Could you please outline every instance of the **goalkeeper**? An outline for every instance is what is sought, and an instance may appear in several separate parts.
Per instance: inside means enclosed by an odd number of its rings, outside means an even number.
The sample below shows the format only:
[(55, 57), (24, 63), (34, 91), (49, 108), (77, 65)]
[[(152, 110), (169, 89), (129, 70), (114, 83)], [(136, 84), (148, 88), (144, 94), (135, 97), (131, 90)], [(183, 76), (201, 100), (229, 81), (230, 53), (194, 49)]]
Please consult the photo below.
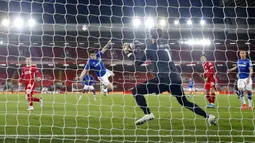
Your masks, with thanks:
[(144, 112), (144, 116), (135, 122), (136, 125), (140, 125), (150, 120), (154, 119), (154, 116), (147, 105), (144, 95), (154, 93), (158, 94), (167, 91), (176, 97), (179, 104), (185, 107), (195, 113), (206, 118), (207, 118), (209, 125), (216, 125), (216, 117), (208, 114), (198, 106), (193, 103), (188, 101), (185, 95), (183, 90), (181, 77), (177, 70), (169, 52), (169, 48), (167, 44), (162, 44), (163, 41), (159, 40), (163, 35), (162, 29), (158, 28), (151, 28), (150, 33), (152, 39), (147, 43), (144, 52), (140, 53), (135, 52), (136, 46), (144, 46), (140, 44), (137, 45), (125, 43), (123, 46), (123, 50), (124, 52), (130, 60), (135, 60), (135, 66), (139, 66), (144, 63), (145, 60), (151, 60), (154, 67), (152, 72), (156, 75), (156, 77), (141, 84), (132, 89), (132, 93), (137, 103)]

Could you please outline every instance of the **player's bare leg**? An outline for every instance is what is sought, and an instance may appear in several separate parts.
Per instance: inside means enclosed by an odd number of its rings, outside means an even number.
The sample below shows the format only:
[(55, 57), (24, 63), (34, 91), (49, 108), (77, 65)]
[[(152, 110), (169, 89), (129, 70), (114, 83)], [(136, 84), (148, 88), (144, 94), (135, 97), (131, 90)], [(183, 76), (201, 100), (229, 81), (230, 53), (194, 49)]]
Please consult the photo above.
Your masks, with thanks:
[(82, 99), (83, 95), (83, 94), (88, 93), (88, 90), (84, 89), (83, 90), (79, 97), (78, 101), (80, 101)]
[(94, 99), (96, 102), (96, 92), (94, 88), (92, 91), (93, 93)]
[(190, 92), (189, 90), (188, 97), (191, 97), (192, 96), (193, 98), (194, 94), (193, 90), (192, 88)]
[[(103, 91), (105, 96), (107, 96), (105, 95), (113, 90), (113, 88), (114, 88), (112, 83), (111, 82), (107, 85), (103, 85), (106, 87)], [(111, 73), (110, 77), (112, 77), (116, 75), (114, 73), (110, 71)]]
[(113, 84), (111, 83), (109, 83), (104, 90), (104, 95), (107, 96), (105, 95), (113, 90)]
[(190, 97), (191, 96), (191, 92), (190, 90), (187, 96)]

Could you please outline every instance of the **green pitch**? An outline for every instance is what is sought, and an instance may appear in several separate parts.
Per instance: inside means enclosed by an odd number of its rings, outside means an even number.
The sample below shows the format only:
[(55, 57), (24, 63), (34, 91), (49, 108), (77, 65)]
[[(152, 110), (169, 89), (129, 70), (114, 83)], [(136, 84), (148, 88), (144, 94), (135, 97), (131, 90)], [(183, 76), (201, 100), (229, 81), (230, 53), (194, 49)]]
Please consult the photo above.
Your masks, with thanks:
[(198, 95), (188, 99), (196, 103), (208, 112), (220, 118), (217, 126), (208, 127), (206, 120), (199, 116), (195, 115), (185, 108), (181, 108), (173, 96), (165, 95), (157, 95), (146, 96), (149, 105), (156, 118), (153, 120), (140, 126), (135, 126), (134, 121), (143, 115), (139, 107), (137, 107), (133, 98), (131, 95), (107, 95), (109, 96), (98, 95), (97, 101), (94, 101), (92, 95), (84, 95), (81, 100), (77, 102), (79, 95), (75, 94), (56, 94), (58, 95), (46, 94), (42, 95), (44, 102), (42, 110), (38, 103), (34, 103), (35, 111), (31, 112), (26, 111), (27, 105), (24, 95), (14, 95), (0, 94), (0, 133), (1, 135), (0, 142), (7, 142), (46, 143), (53, 142), (55, 143), (84, 142), (173, 142), (186, 141), (184, 142), (229, 141), (239, 141), (243, 142), (250, 141), (254, 141), (255, 131), (255, 118), (254, 111), (240, 111), (240, 102), (235, 95), (231, 96), (221, 95), (217, 95), (217, 108), (213, 109), (205, 109), (206, 103), (203, 95)]

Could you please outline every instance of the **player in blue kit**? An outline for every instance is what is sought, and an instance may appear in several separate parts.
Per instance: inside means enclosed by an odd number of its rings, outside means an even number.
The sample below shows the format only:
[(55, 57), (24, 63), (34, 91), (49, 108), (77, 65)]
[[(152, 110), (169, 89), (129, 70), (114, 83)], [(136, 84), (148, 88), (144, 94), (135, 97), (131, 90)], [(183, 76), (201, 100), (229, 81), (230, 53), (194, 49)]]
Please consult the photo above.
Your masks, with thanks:
[(229, 72), (234, 70), (237, 69), (238, 69), (238, 78), (239, 76), (237, 83), (238, 91), (239, 89), (240, 98), (242, 102), (242, 110), (245, 110), (247, 107), (246, 102), (244, 96), (244, 91), (247, 91), (248, 97), (248, 102), (249, 106), (248, 109), (251, 110), (252, 110), (252, 79), (253, 69), (251, 60), (247, 59), (246, 55), (246, 51), (242, 50), (240, 52), (240, 58), (237, 62), (237, 66), (232, 68), (233, 69), (228, 70)]
[(109, 92), (113, 90), (113, 85), (109, 80), (108, 78), (111, 76), (114, 76), (113, 72), (107, 69), (106, 68), (103, 61), (101, 57), (102, 57), (103, 53), (107, 50), (111, 43), (111, 39), (103, 48), (101, 51), (95, 50), (94, 49), (90, 50), (89, 51), (89, 58), (86, 65), (81, 74), (79, 78), (79, 80), (82, 80), (89, 70), (95, 72), (96, 75), (101, 83), (105, 86), (106, 86), (106, 90), (105, 88), (104, 91), (105, 95), (108, 91)]
[[(96, 101), (96, 92), (94, 86), (92, 85), (96, 83), (96, 82), (92, 76), (90, 75), (86, 75), (83, 79), (82, 85), (83, 84), (84, 85), (83, 92), (83, 93), (87, 92), (92, 91), (94, 96), (94, 100)], [(79, 100), (80, 100), (82, 96), (80, 96)]]
[(190, 97), (190, 95), (194, 95), (194, 84), (195, 84), (193, 79), (191, 78), (189, 78), (189, 85), (188, 92), (189, 90), (188, 97)]

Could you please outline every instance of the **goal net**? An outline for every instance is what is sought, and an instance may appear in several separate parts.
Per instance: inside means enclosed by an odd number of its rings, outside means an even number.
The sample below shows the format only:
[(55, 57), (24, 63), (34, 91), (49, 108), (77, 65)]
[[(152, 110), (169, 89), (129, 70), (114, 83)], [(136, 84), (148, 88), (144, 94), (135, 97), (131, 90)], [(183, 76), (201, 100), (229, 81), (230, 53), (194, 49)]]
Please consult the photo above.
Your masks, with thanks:
[[(75, 0), (25, 0), (21, 1), (13, 0), (1, 0), (0, 5), (0, 79), (1, 83), (0, 106), (0, 141), (5, 142), (92, 142), (248, 142), (252, 142), (255, 135), (254, 110), (242, 110), (240, 100), (235, 93), (235, 84), (237, 71), (227, 73), (228, 69), (233, 68), (239, 58), (239, 50), (245, 50), (249, 59), (254, 61), (254, 16), (255, 4), (253, 0), (199, 0)], [(147, 103), (156, 118), (139, 126), (135, 125), (135, 121), (144, 115), (142, 111), (137, 105), (131, 91), (138, 85), (157, 76), (151, 70), (159, 67), (151, 67), (155, 61), (146, 60), (141, 66), (135, 66), (134, 61), (127, 57), (121, 48), (124, 43), (137, 43), (144, 44), (151, 40), (149, 30), (154, 27), (159, 27), (163, 30), (165, 43), (158, 43), (167, 47), (171, 57), (182, 78), (182, 85), (188, 100), (194, 102), (207, 112), (216, 116), (219, 124), (211, 127), (207, 125), (207, 120), (180, 106), (175, 97), (169, 93), (151, 94), (145, 95)], [(114, 91), (105, 95), (99, 91), (105, 90), (96, 75), (95, 71), (90, 69), (89, 73), (96, 81), (94, 87), (96, 91), (96, 98), (92, 92), (82, 94), (83, 86), (81, 82), (76, 80), (81, 73), (89, 59), (89, 49), (102, 49), (109, 39), (113, 41), (102, 56), (102, 61), (108, 70), (113, 71), (114, 76), (109, 77), (109, 81), (113, 83)], [(36, 65), (42, 75), (42, 80), (37, 80), (33, 97), (39, 97), (38, 101), (43, 101), (42, 108), (39, 103), (33, 102), (34, 111), (27, 111), (29, 104), (26, 98), (24, 83), (20, 88), (18, 84), (27, 57), (32, 57), (32, 64)], [(208, 104), (204, 90), (205, 82), (201, 75), (204, 71), (200, 58), (202, 54), (206, 55), (209, 62), (213, 63), (218, 79), (218, 83), (214, 108), (206, 108)], [(190, 77), (194, 82), (194, 87), (190, 89), (189, 84)], [(135, 51), (142, 53), (147, 49), (141, 48)], [(247, 92), (245, 96), (247, 101)]]

